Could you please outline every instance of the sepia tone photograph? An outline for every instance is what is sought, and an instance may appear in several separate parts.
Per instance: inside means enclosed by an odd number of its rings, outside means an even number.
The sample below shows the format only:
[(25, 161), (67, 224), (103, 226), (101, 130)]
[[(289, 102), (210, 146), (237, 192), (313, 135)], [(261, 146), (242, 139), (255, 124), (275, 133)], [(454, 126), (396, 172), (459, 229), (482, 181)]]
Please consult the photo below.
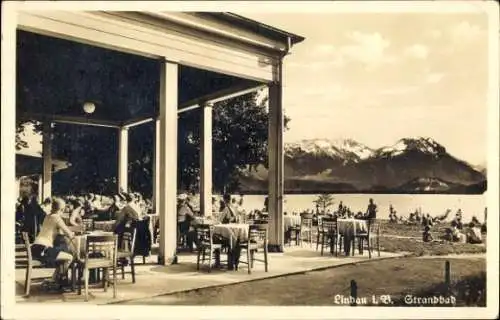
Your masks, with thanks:
[[(498, 5), (494, 2), (314, 2), (253, 2), (241, 3), (179, 2), (179, 6), (160, 1), (149, 5), (116, 1), (93, 3), (2, 2), (2, 290), (2, 304), (10, 309), (5, 319), (33, 316), (36, 310), (69, 310), (64, 317), (143, 318), (151, 307), (188, 306), (174, 316), (197, 318), (242, 318), (238, 311), (224, 312), (226, 307), (255, 307), (247, 317), (263, 315), (263, 307), (324, 307), (315, 311), (269, 311), (266, 317), (331, 318), (498, 317), (498, 39)], [(213, 314), (197, 310), (201, 306), (217, 307)]]

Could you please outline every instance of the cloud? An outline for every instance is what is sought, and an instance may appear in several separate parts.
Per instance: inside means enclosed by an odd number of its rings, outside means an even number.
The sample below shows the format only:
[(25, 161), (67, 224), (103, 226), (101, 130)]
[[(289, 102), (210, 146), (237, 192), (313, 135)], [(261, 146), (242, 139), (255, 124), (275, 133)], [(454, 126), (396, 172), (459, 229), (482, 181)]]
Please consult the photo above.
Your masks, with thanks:
[(426, 59), (429, 53), (429, 50), (427, 46), (420, 44), (415, 44), (411, 46), (406, 48), (404, 53), (408, 56), (413, 58), (420, 59)]
[(432, 84), (438, 83), (442, 80), (445, 75), (446, 74), (440, 73), (432, 73), (427, 75), (426, 80), (427, 83)]
[(379, 33), (364, 33), (356, 31), (353, 31), (346, 36), (354, 43), (340, 48), (341, 55), (345, 57), (371, 66), (392, 61), (392, 57), (388, 56), (386, 52), (387, 48), (390, 46), (391, 42)]
[(462, 22), (451, 27), (450, 32), (452, 38), (454, 42), (461, 43), (473, 41), (477, 39), (483, 35), (484, 31), (480, 26), (471, 24), (467, 21), (462, 21)]

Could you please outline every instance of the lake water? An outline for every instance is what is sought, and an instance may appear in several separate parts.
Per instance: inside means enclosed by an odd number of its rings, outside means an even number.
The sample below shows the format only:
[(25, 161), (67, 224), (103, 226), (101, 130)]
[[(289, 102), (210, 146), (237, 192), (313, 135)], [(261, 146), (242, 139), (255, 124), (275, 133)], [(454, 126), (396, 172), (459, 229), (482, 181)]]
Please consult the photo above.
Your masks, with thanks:
[[(448, 216), (448, 220), (452, 219), (459, 208), (463, 211), (463, 220), (468, 222), (475, 215), (481, 223), (484, 219), (484, 210), (486, 206), (487, 200), (486, 194), (480, 195), (441, 195), (419, 194), (415, 195), (395, 194), (339, 194), (334, 196), (334, 204), (329, 210), (336, 210), (340, 201), (341, 201), (355, 212), (361, 211), (365, 212), (368, 204), (369, 198), (373, 198), (378, 207), (377, 218), (388, 219), (389, 211), (389, 206), (392, 204), (398, 215), (408, 217), (410, 212), (414, 212), (417, 208), (421, 208), (422, 213), (428, 213), (432, 216), (441, 215), (449, 208), (453, 212)], [(315, 211), (315, 206), (313, 202), (319, 195), (313, 194), (294, 194), (285, 196), (285, 206), (284, 211), (289, 213), (300, 212), (310, 209)], [(265, 195), (245, 195), (243, 206), (246, 211), (263, 208)]]

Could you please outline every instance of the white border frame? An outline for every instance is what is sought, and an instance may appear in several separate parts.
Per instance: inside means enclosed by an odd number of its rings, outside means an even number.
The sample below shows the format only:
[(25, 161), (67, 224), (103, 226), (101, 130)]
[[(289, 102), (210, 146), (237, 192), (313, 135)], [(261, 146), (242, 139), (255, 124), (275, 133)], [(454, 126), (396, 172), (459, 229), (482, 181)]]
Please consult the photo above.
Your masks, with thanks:
[[(353, 12), (424, 12), (433, 13), (437, 11), (447, 13), (485, 12), (489, 18), (489, 66), (488, 137), (488, 183), (487, 202), (489, 213), (487, 243), (487, 308), (410, 308), (358, 307), (354, 309), (347, 307), (273, 307), (265, 308), (266, 317), (276, 319), (323, 319), (335, 317), (342, 318), (368, 318), (381, 317), (389, 319), (406, 318), (491, 318), (498, 316), (498, 268), (499, 158), (499, 60), (498, 32), (499, 28), (499, 8), (496, 2), (455, 1), (437, 2), (348, 2), (259, 2), (130, 2), (23, 2), (22, 7), (37, 10), (57, 9), (88, 10), (146, 10), (153, 7), (158, 10), (173, 11), (203, 11), (264, 12)], [(2, 2), (2, 62), (1, 159), (1, 213), (2, 236), (1, 249), (1, 309), (3, 318), (60, 319), (98, 319), (117, 318), (123, 319), (150, 318), (207, 318), (230, 319), (235, 318), (262, 319), (262, 307), (173, 307), (151, 306), (109, 306), (79, 305), (29, 304), (15, 305), (15, 290), (13, 282), (14, 251), (11, 227), (14, 223), (14, 215), (6, 214), (13, 211), (15, 200), (15, 176), (11, 169), (15, 159), (15, 111), (7, 107), (15, 105), (15, 44), (16, 12), (20, 3), (14, 2)], [(78, 308), (85, 312), (74, 312)], [(301, 45), (307, 45), (307, 40)]]

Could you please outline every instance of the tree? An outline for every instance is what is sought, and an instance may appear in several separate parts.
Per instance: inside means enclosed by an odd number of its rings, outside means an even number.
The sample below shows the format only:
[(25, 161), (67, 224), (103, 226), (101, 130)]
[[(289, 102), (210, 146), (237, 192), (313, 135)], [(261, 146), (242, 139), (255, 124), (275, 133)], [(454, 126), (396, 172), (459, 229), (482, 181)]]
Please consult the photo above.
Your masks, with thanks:
[(333, 195), (329, 194), (322, 194), (318, 196), (317, 199), (313, 201), (316, 205), (318, 209), (319, 207), (323, 213), (326, 212), (327, 209), (334, 204), (334, 199)]
[[(238, 180), (241, 173), (245, 170), (254, 168), (260, 164), (267, 166), (268, 112), (266, 106), (266, 99), (258, 99), (258, 93), (251, 93), (246, 95), (220, 102), (213, 106), (213, 182), (214, 190), (218, 192), (233, 192), (238, 190)], [(199, 174), (199, 157), (201, 110), (199, 109), (181, 117), (179, 129), (179, 173), (182, 183), (181, 188), (189, 189), (197, 187)], [(285, 116), (285, 130), (290, 120)]]

